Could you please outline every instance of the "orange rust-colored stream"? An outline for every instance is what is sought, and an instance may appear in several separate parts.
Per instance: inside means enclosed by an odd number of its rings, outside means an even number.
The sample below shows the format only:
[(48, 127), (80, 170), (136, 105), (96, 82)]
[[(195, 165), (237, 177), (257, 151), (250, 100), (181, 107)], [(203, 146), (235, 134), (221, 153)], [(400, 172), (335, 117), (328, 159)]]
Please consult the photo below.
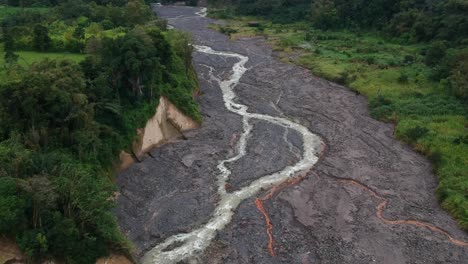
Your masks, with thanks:
[[(455, 238), (447, 231), (432, 224), (421, 221), (408, 219), (404, 220), (390, 220), (384, 217), (383, 214), (385, 207), (390, 203), (389, 200), (380, 195), (371, 188), (356, 180), (347, 178), (343, 178), (327, 175), (329, 177), (339, 181), (339, 182), (356, 186), (370, 193), (374, 197), (381, 201), (376, 207), (376, 215), (382, 222), (388, 225), (409, 225), (423, 228), (427, 228), (433, 232), (446, 236), (449, 242), (457, 246), (468, 247), (468, 242), (463, 241)], [(255, 199), (255, 204), (257, 208), (265, 218), (266, 226), (266, 232), (269, 238), (268, 247), (270, 255), (275, 256), (277, 255), (273, 246), (275, 242), (271, 231), (273, 228), (273, 224), (267, 211), (264, 206), (264, 202), (272, 198), (277, 193), (289, 186), (294, 185), (306, 178), (308, 173), (304, 174), (279, 184), (272, 187), (264, 197)], [(323, 157), (325, 145), (323, 148), (319, 160), (320, 161)]]
[(263, 215), (265, 219), (266, 225), (266, 232), (268, 236), (269, 240), (268, 244), (268, 248), (271, 256), (275, 256), (277, 255), (273, 247), (274, 241), (273, 236), (271, 233), (273, 226), (272, 222), (264, 206), (264, 201), (269, 200), (276, 193), (289, 186), (294, 185), (301, 181), (301, 180), (305, 178), (305, 176), (300, 176), (295, 178), (294, 178), (282, 183), (278, 185), (273, 186), (271, 190), (264, 197), (255, 199), (255, 203), (257, 208)]
[(274, 250), (273, 245), (274, 240), (272, 234), (271, 235), (271, 230), (273, 227), (271, 220), (269, 216), (264, 207), (263, 200), (258, 198), (255, 201), (256, 206), (258, 210), (262, 213), (265, 218), (266, 224), (266, 232), (268, 236), (269, 239), (268, 248), (271, 256), (276, 256), (276, 254)]
[[(272, 257), (277, 255), (273, 248), (274, 240), (271, 230), (273, 229), (273, 224), (269, 215), (264, 206), (264, 202), (272, 198), (274, 194), (278, 193), (287, 187), (297, 184), (307, 177), (309, 173), (315, 166), (315, 165), (308, 172), (290, 179), (286, 181), (279, 184), (273, 186), (267, 193), (264, 197), (255, 199), (255, 204), (258, 210), (261, 212), (265, 219), (266, 225), (266, 232), (269, 239), (268, 246), (269, 252)], [(320, 155), (316, 164), (322, 159), (325, 151), (326, 146), (324, 143), (320, 152)]]
[(384, 217), (383, 214), (385, 207), (390, 203), (389, 200), (380, 195), (369, 187), (353, 179), (337, 178), (339, 182), (353, 185), (358, 187), (370, 193), (374, 197), (382, 201), (376, 206), (376, 214), (379, 219), (384, 223), (390, 225), (409, 225), (418, 227), (427, 228), (433, 232), (441, 234), (447, 237), (448, 241), (455, 245), (464, 247), (468, 247), (468, 242), (462, 241), (455, 238), (447, 231), (443, 229), (432, 224), (421, 221), (408, 219), (400, 220), (390, 220)]

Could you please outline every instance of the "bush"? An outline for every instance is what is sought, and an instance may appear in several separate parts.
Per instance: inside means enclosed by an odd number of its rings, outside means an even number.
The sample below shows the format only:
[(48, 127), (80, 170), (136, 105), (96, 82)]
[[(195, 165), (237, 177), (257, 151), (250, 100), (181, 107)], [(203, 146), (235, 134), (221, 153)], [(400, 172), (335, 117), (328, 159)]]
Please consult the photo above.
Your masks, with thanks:
[(434, 150), (436, 151), (432, 151), (428, 156), (428, 158), (432, 163), (435, 168), (441, 167), (440, 166), (442, 162), (442, 154), (440, 150)]
[(188, 6), (197, 6), (198, 2), (198, 0), (185, 0), (185, 4)]
[(84, 41), (76, 39), (69, 39), (65, 44), (65, 51), (73, 53), (83, 53), (84, 49), (85, 51), (85, 46)]
[(398, 78), (398, 83), (402, 84), (406, 84), (409, 82), (409, 78), (408, 75), (407, 75), (404, 73), (400, 73), (400, 76)]
[(427, 128), (417, 125), (417, 126), (406, 130), (406, 131), (403, 132), (403, 136), (407, 139), (412, 142), (414, 142), (421, 138), (425, 136), (429, 131)]
[(51, 47), (52, 41), (48, 34), (48, 30), (47, 27), (41, 25), (37, 25), (34, 27), (33, 36), (33, 46), (35, 50), (40, 51), (47, 51)]
[(238, 32), (237, 30), (230, 27), (221, 26), (219, 29), (221, 33), (225, 34), (229, 36), (231, 36), (231, 34), (234, 34)]
[(393, 104), (392, 106), (392, 101), (381, 95), (379, 95), (372, 99), (371, 99), (369, 104), (370, 112), (371, 116), (377, 119), (389, 119), (395, 111)]
[(415, 57), (411, 55), (405, 55), (403, 62), (408, 65), (414, 63), (415, 61)]
[(429, 49), (427, 50), (425, 59), (425, 63), (430, 66), (434, 66), (440, 62), (443, 59), (446, 54), (447, 46), (446, 42), (442, 41), (437, 41), (433, 43), (432, 43)]
[(102, 28), (105, 30), (109, 30), (114, 28), (115, 26), (113, 22), (109, 20), (105, 19), (107, 20), (103, 20), (101, 23)]
[(209, 11), (209, 16), (214, 18), (221, 19), (232, 19), (234, 16), (234, 11), (233, 9), (228, 7), (229, 8), (218, 9), (214, 9), (210, 8)]
[(468, 101), (468, 48), (458, 53), (454, 60), (454, 66), (450, 72), (449, 78), (452, 89), (453, 94), (462, 99)]
[(468, 146), (468, 135), (464, 135), (466, 136), (459, 136), (453, 140), (453, 144), (457, 145), (462, 144), (467, 144)]
[(354, 81), (355, 81), (357, 77), (349, 72), (350, 71), (347, 70), (340, 72), (338, 77), (337, 77), (333, 80), (342, 85), (348, 85)]
[(376, 59), (373, 57), (368, 57), (365, 59), (367, 64), (370, 65), (376, 64)]
[(14, 53), (13, 51), (9, 50), (5, 52), (4, 58), (5, 62), (6, 62), (10, 65), (17, 63), (18, 59), (19, 59), (19, 55)]

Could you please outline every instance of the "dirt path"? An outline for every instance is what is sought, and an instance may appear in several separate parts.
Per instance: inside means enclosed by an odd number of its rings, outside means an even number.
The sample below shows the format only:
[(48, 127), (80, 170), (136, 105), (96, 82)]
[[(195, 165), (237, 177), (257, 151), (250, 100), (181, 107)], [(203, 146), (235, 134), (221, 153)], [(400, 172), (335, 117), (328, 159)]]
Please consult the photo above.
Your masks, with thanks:
[[(241, 202), (233, 213), (232, 218), (208, 243), (208, 248), (200, 252), (193, 250), (180, 259), (202, 263), (463, 263), (468, 259), (467, 234), (459, 230), (453, 220), (440, 208), (434, 195), (436, 181), (428, 161), (394, 139), (392, 126), (371, 119), (368, 114), (365, 99), (342, 87), (312, 76), (307, 70), (279, 62), (260, 39), (244, 39), (232, 43), (223, 35), (205, 28), (212, 20), (200, 16), (199, 9), (183, 7), (162, 7), (157, 9), (158, 14), (177, 28), (191, 32), (197, 44), (209, 46), (214, 50), (238, 54), (249, 58), (245, 65), (247, 69), (233, 89), (236, 96), (231, 100), (236, 104), (248, 106), (248, 112), (285, 120), (302, 125), (325, 140), (328, 149), (311, 173), (279, 184)], [(236, 156), (245, 131), (245, 120), (239, 115), (226, 109), (218, 80), (229, 80), (239, 57), (196, 52), (194, 58), (203, 93), (200, 99), (204, 120), (202, 128), (187, 135), (188, 140), (178, 142), (153, 150), (152, 157), (120, 174), (118, 182), (122, 193), (116, 213), (124, 231), (137, 247), (136, 257), (141, 257), (177, 234), (189, 234), (210, 222), (212, 215), (223, 196), (219, 194), (218, 162)], [(292, 129), (262, 120), (250, 120), (251, 130), (245, 137), (245, 155), (225, 166), (231, 173), (225, 185), (228, 194), (240, 192), (263, 177), (280, 172), (283, 168), (296, 164), (303, 154), (304, 143), (300, 133)], [(159, 253), (176, 251), (188, 242), (176, 240), (166, 245)]]

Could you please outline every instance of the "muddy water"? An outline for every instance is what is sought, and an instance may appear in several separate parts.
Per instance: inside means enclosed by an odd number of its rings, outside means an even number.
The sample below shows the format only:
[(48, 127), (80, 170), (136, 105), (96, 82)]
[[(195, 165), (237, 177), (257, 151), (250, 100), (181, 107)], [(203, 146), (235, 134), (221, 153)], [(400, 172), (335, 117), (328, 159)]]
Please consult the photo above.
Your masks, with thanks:
[[(215, 77), (210, 68), (210, 77), (218, 82), (223, 94), (224, 103), (228, 110), (243, 117), (243, 131), (237, 145), (237, 155), (221, 161), (217, 166), (220, 172), (218, 176), (218, 193), (220, 197), (220, 201), (214, 212), (212, 217), (206, 225), (189, 233), (179, 234), (172, 236), (146, 253), (142, 260), (143, 264), (158, 263), (177, 263), (205, 250), (216, 235), (216, 232), (224, 228), (231, 220), (236, 209), (242, 201), (258, 193), (261, 189), (270, 187), (279, 184), (299, 175), (305, 175), (315, 164), (322, 149), (323, 144), (320, 138), (301, 125), (284, 118), (252, 113), (248, 113), (248, 107), (239, 103), (234, 102), (236, 95), (233, 90), (247, 70), (245, 65), (248, 61), (248, 57), (236, 53), (216, 51), (206, 46), (195, 46), (197, 52), (208, 54), (214, 56), (232, 57), (240, 60), (232, 66), (232, 75), (226, 80), (221, 80)], [(246, 155), (247, 140), (252, 130), (251, 119), (259, 119), (297, 131), (302, 135), (303, 145), (303, 155), (301, 160), (296, 164), (285, 168), (279, 172), (264, 176), (256, 180), (249, 185), (231, 193), (226, 192), (226, 183), (231, 172), (226, 166), (227, 163), (235, 162)]]

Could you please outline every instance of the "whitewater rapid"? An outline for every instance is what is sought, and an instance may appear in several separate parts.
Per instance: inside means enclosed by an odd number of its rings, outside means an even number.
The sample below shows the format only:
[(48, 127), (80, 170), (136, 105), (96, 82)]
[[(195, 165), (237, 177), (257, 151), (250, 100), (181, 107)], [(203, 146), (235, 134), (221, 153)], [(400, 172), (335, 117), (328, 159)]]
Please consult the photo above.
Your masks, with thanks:
[[(222, 230), (231, 220), (237, 208), (242, 201), (255, 195), (262, 189), (267, 189), (272, 186), (286, 181), (292, 178), (304, 175), (316, 164), (323, 145), (322, 140), (303, 126), (284, 118), (248, 112), (248, 106), (235, 102), (236, 96), (234, 89), (247, 69), (245, 65), (250, 60), (247, 56), (230, 52), (216, 51), (206, 46), (194, 46), (197, 52), (209, 55), (235, 58), (240, 60), (232, 66), (232, 75), (226, 80), (221, 80), (213, 75), (214, 68), (210, 68), (210, 75), (212, 79), (218, 82), (222, 92), (225, 105), (228, 110), (243, 117), (243, 131), (236, 146), (236, 155), (219, 162), (217, 167), (220, 172), (217, 177), (220, 201), (207, 224), (189, 233), (178, 234), (170, 237), (146, 253), (141, 260), (143, 264), (172, 264), (193, 257), (204, 251), (215, 237), (218, 230)], [(251, 133), (253, 127), (250, 121), (252, 119), (263, 120), (286, 128), (295, 130), (302, 135), (303, 143), (303, 151), (301, 160), (294, 165), (285, 167), (282, 171), (261, 177), (242, 189), (231, 193), (226, 191), (225, 186), (231, 172), (226, 166), (227, 163), (233, 163), (246, 155), (247, 140)]]

